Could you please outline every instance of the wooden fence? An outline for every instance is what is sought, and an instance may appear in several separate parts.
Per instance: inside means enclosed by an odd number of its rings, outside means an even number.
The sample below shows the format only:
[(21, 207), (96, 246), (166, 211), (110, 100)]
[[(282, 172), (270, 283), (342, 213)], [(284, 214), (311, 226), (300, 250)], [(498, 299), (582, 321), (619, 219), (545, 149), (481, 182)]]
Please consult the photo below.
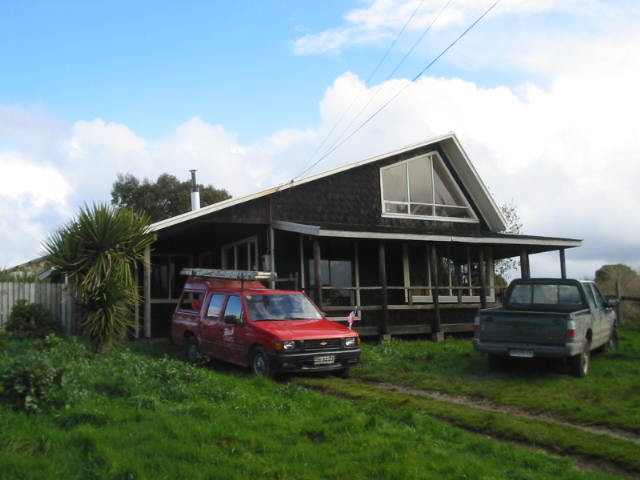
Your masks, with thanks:
[(55, 317), (59, 319), (63, 328), (63, 332), (68, 334), (76, 332), (77, 324), (78, 308), (75, 301), (64, 284), (54, 283), (0, 282), (0, 328), (4, 327), (8, 319), (13, 307), (17, 301), (23, 299), (30, 303), (36, 303), (41, 305), (51, 311)]

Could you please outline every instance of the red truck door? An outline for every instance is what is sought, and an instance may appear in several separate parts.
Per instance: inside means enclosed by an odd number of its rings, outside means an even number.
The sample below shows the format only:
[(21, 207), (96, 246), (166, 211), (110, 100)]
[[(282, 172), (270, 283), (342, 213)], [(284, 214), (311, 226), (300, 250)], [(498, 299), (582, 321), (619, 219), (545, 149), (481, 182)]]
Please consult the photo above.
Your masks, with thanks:
[(229, 295), (226, 303), (222, 322), (223, 326), (221, 329), (221, 348), (223, 352), (224, 359), (235, 363), (246, 364), (245, 353), (245, 335), (247, 327), (245, 321), (244, 311), (240, 295)]
[(200, 333), (201, 339), (201, 349), (202, 353), (215, 357), (224, 358), (224, 353), (221, 348), (222, 338), (222, 331), (225, 325), (220, 316), (222, 311), (225, 295), (220, 293), (212, 293), (209, 298), (207, 307), (202, 316)]
[(185, 290), (181, 296), (173, 316), (172, 323), (172, 334), (176, 343), (182, 343), (182, 338), (185, 332), (187, 331), (197, 335), (199, 328), (199, 319), (202, 306), (202, 302), (205, 296), (203, 292), (192, 290)]

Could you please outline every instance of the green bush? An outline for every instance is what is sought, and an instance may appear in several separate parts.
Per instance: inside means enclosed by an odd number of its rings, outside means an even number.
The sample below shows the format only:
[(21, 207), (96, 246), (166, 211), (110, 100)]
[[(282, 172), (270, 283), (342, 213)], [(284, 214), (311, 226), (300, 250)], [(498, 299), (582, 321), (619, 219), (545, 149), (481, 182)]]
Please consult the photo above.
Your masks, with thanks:
[(2, 328), (0, 328), (0, 355), (1, 355), (6, 351), (7, 347), (8, 333)]
[(22, 299), (17, 301), (12, 310), (5, 329), (14, 337), (19, 338), (43, 338), (50, 334), (60, 331), (60, 323), (51, 312), (39, 304), (29, 303), (26, 300)]
[(49, 411), (64, 406), (65, 402), (65, 392), (63, 388), (63, 370), (55, 366), (50, 357), (40, 352), (30, 352), (19, 356), (8, 363), (0, 374), (0, 399), (16, 410), (32, 413), (43, 411)]

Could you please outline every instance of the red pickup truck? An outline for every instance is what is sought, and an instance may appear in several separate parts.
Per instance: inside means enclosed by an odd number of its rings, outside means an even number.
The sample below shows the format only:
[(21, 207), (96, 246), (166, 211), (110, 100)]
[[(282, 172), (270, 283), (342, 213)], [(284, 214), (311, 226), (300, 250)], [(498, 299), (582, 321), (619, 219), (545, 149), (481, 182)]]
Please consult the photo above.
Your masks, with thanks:
[(300, 292), (268, 289), (260, 281), (270, 275), (259, 272), (204, 269), (185, 269), (180, 273), (189, 275), (172, 319), (171, 333), (173, 342), (184, 346), (186, 361), (195, 362), (200, 354), (248, 367), (257, 375), (272, 376), (278, 373), (299, 372), (333, 371), (344, 377), (348, 376), (351, 367), (360, 361), (360, 339), (356, 332), (343, 325), (326, 319), (324, 315), (306, 295)]

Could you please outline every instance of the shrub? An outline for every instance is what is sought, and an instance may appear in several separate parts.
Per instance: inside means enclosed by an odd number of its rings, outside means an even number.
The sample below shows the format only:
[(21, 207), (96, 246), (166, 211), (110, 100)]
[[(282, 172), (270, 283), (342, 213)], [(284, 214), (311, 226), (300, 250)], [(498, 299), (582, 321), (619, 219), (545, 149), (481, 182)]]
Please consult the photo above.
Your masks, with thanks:
[(1, 355), (6, 351), (7, 347), (7, 343), (8, 335), (5, 329), (0, 328), (0, 355)]
[(54, 366), (50, 357), (39, 352), (29, 352), (10, 361), (0, 375), (0, 398), (14, 409), (31, 413), (42, 411), (49, 411), (65, 405), (65, 393), (63, 389), (63, 370)]
[(52, 333), (58, 332), (61, 326), (59, 322), (50, 311), (38, 304), (28, 302), (22, 298), (14, 305), (6, 326), (6, 330), (13, 336), (17, 338), (43, 338)]

